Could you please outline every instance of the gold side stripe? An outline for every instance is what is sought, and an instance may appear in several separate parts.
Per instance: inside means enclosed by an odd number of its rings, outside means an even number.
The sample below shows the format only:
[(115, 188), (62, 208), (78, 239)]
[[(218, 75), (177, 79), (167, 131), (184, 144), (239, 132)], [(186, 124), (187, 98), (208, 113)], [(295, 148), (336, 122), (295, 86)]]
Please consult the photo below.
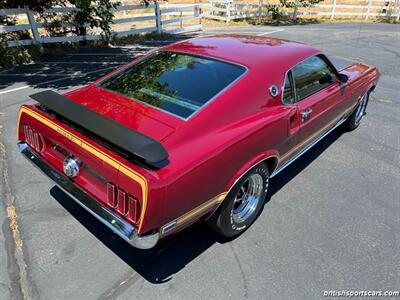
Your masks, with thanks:
[(201, 215), (205, 213), (213, 207), (223, 202), (228, 192), (224, 192), (220, 194), (204, 203), (188, 212), (183, 215), (176, 220), (177, 222), (177, 227), (184, 224), (197, 217), (201, 217)]
[(39, 121), (48, 127), (56, 131), (63, 136), (90, 153), (99, 158), (110, 166), (118, 170), (130, 178), (139, 183), (141, 187), (142, 191), (142, 211), (139, 224), (138, 232), (140, 232), (142, 225), (146, 209), (147, 203), (147, 199), (148, 187), (146, 179), (141, 175), (128, 167), (119, 162), (93, 145), (92, 145), (81, 139), (77, 136), (61, 127), (52, 121), (35, 112), (28, 108), (23, 106), (20, 110), (18, 120), (18, 129), (17, 133), (19, 132), (20, 120), (22, 114), (24, 113), (29, 115), (35, 119)]

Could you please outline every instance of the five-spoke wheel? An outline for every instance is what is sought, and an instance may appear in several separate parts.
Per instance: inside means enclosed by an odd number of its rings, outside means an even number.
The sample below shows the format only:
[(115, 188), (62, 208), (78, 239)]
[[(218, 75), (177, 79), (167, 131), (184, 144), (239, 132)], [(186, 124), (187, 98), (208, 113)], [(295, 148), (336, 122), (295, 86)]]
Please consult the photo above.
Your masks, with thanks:
[(233, 220), (237, 223), (241, 223), (247, 220), (254, 212), (257, 206), (259, 201), (262, 201), (261, 197), (263, 185), (263, 177), (259, 174), (253, 174), (248, 178), (244, 181), (237, 194), (233, 202), (232, 215)]
[(234, 185), (219, 208), (208, 221), (209, 225), (224, 236), (231, 237), (238, 235), (251, 225), (257, 217), (262, 209), (267, 191), (269, 179), (269, 171), (265, 164), (261, 163), (242, 176)]

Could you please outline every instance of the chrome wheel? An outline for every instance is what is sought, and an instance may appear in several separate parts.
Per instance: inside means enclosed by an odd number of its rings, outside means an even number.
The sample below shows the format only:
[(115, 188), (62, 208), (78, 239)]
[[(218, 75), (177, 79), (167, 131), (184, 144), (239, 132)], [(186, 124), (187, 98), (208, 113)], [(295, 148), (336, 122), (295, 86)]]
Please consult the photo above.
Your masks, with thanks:
[(260, 163), (249, 170), (238, 180), (234, 184), (219, 207), (207, 221), (210, 226), (219, 233), (226, 237), (232, 237), (237, 236), (248, 229), (262, 211), (265, 197), (267, 193), (269, 178), (269, 169), (265, 163)]
[(355, 120), (355, 124), (358, 125), (365, 114), (367, 103), (368, 97), (368, 93), (366, 93), (362, 98), (358, 107), (356, 111)]
[(232, 212), (232, 216), (233, 220), (237, 223), (241, 223), (247, 220), (255, 211), (258, 204), (261, 199), (262, 192), (263, 188), (263, 177), (259, 174), (253, 174), (243, 182), (242, 186), (240, 187), (239, 191), (234, 200)]

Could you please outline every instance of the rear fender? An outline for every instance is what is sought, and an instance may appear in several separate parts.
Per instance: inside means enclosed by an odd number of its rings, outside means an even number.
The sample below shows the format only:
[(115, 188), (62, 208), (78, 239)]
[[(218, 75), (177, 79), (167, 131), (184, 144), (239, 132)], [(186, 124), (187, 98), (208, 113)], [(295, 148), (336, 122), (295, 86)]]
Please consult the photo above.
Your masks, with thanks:
[(273, 170), (269, 170), (270, 174), (272, 174), (277, 165), (279, 155), (277, 150), (269, 150), (267, 151), (262, 153), (252, 159), (244, 164), (234, 175), (231, 179), (226, 186), (224, 190), (228, 192), (229, 192), (238, 180), (256, 165), (270, 158), (274, 158), (276, 161), (275, 165)]

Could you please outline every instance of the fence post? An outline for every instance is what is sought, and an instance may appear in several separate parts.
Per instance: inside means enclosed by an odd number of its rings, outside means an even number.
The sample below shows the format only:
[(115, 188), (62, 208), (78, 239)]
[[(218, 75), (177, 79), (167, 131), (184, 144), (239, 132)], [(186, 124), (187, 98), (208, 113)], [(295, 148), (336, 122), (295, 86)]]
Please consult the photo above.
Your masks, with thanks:
[[(164, 8), (167, 9), (169, 8), (169, 1), (164, 1)], [(168, 20), (170, 19), (170, 15), (168, 13), (166, 16), (167, 21)]]
[(160, 5), (158, 1), (155, 4), (155, 8), (156, 24), (157, 32), (160, 33), (162, 32), (162, 28), (161, 15)]
[(399, 22), (400, 20), (400, 0), (399, 0), (397, 4), (397, 13), (396, 22)]
[(264, 0), (259, 0), (258, 5), (258, 13), (259, 19), (261, 19), (262, 13), (262, 1)]
[[(120, 0), (120, 5), (123, 6), (125, 5), (125, 0)], [(124, 9), (122, 13), (125, 18), (127, 15), (127, 11), (125, 10)]]
[(365, 20), (369, 20), (368, 19), (370, 12), (371, 0), (368, 0), (367, 12), (365, 18)]
[(333, 0), (332, 7), (332, 9), (331, 18), (329, 19), (334, 20), (335, 16), (336, 6), (336, 0)]
[(201, 10), (200, 5), (195, 5), (194, 10), (194, 17), (199, 17), (199, 24), (202, 24)]
[(231, 12), (231, 0), (228, 0), (227, 4), (226, 5), (226, 22), (228, 23), (230, 22)]
[(36, 24), (34, 15), (32, 11), (27, 7), (26, 8), (26, 12), (31, 29), (34, 39), (37, 43), (40, 43), (41, 41), (41, 37), (39, 32), (37, 28), (37, 24)]
[(296, 20), (297, 19), (298, 9), (299, 4), (299, 0), (296, 0), (295, 3), (295, 5), (293, 13), (293, 20)]
[(195, 5), (194, 8), (194, 12), (193, 10), (194, 17), (198, 17), (200, 15), (199, 10), (199, 5)]

